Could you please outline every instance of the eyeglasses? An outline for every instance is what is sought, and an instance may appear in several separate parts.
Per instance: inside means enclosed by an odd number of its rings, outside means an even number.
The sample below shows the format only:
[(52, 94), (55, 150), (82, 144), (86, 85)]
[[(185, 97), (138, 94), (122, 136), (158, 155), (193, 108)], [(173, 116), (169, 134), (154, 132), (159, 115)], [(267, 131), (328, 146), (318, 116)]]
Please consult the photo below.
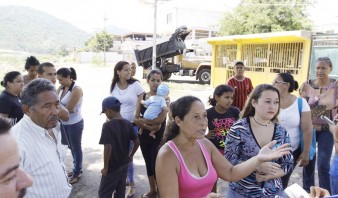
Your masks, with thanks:
[(278, 80), (274, 81), (273, 80), (272, 84), (276, 84), (281, 83), (286, 84), (286, 82), (280, 81), (276, 81)]

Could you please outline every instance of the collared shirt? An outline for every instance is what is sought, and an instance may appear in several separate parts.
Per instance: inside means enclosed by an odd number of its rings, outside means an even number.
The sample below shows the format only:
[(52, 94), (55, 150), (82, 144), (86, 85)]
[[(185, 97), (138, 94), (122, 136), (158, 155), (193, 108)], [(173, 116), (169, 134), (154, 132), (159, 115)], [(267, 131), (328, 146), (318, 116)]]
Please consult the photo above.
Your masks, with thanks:
[(68, 181), (65, 166), (63, 162), (64, 154), (63, 148), (61, 142), (61, 133), (54, 128), (53, 131), (56, 141), (50, 136), (47, 130), (37, 125), (25, 114), (24, 117), (12, 128), (11, 133), (16, 140), (19, 148), (21, 158), (20, 167), (33, 177), (33, 185), (27, 189), (26, 198), (65, 198), (69, 196), (72, 188)]

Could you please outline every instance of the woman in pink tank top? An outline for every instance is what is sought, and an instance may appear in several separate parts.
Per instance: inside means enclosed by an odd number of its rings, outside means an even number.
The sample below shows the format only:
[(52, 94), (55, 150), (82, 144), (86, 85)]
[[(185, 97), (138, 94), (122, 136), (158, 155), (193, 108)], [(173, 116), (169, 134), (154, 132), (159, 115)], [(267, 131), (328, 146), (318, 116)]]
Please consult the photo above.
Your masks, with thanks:
[(162, 146), (158, 154), (156, 162), (156, 170), (155, 170), (160, 197), (164, 198), (168, 197), (172, 198), (177, 197), (184, 198), (217, 197), (217, 195), (211, 193), (212, 188), (218, 177), (227, 181), (237, 181), (247, 176), (254, 171), (255, 171), (259, 164), (263, 162), (279, 158), (290, 153), (290, 147), (287, 143), (273, 150), (271, 148), (276, 142), (274, 141), (263, 147), (260, 151), (258, 155), (242, 163), (235, 166), (231, 165), (208, 139), (204, 138), (207, 126), (207, 114), (203, 103), (197, 98), (193, 96), (185, 96), (175, 101), (172, 110), (172, 114), (174, 121), (167, 134), (165, 141), (167, 143)]

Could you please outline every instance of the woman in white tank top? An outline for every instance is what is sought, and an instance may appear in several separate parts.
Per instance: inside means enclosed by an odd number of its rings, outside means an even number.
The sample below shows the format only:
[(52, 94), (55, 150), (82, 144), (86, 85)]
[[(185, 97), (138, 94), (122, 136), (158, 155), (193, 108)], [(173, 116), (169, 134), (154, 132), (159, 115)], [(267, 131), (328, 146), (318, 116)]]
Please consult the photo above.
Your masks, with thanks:
[(81, 112), (81, 108), (82, 104), (83, 94), (82, 90), (75, 81), (77, 78), (74, 68), (60, 68), (57, 72), (57, 77), (61, 86), (58, 88), (58, 92), (60, 99), (60, 104), (66, 107), (69, 112), (70, 116), (69, 121), (61, 121), (65, 130), (69, 145), (73, 158), (74, 166), (72, 172), (68, 173), (68, 175), (70, 178), (70, 184), (76, 183), (80, 179), (82, 171), (82, 164), (83, 156), (81, 144), (82, 134), (84, 126), (83, 118)]

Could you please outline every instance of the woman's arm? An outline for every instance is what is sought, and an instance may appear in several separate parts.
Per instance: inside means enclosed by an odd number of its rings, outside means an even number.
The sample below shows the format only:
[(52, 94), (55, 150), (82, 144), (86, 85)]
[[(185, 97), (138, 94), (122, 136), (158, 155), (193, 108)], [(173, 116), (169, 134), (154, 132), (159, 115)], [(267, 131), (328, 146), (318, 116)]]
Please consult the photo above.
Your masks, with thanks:
[(72, 90), (70, 100), (68, 102), (66, 106), (66, 109), (70, 112), (68, 113), (73, 113), (74, 111), (74, 109), (76, 105), (79, 101), (80, 99), (83, 95), (82, 89), (80, 87), (76, 87)]
[(59, 114), (58, 112), (59, 118), (60, 119), (63, 121), (68, 121), (69, 119), (69, 111), (61, 104), (60, 103)]
[(144, 94), (147, 94), (145, 93), (143, 93), (142, 95), (141, 93), (138, 97), (138, 101), (137, 99), (135, 114), (135, 118), (138, 119), (140, 118), (140, 114), (141, 106), (142, 105), (141, 102), (143, 99)]
[(259, 164), (266, 161), (271, 161), (271, 160), (280, 158), (285, 155), (290, 153), (291, 148), (290, 148), (289, 144), (285, 144), (277, 148), (272, 150), (272, 148), (276, 143), (276, 141), (273, 141), (263, 147), (257, 155), (235, 166), (234, 166), (224, 157), (220, 153), (214, 145), (207, 139), (203, 139), (207, 144), (210, 150), (212, 162), (215, 168), (217, 173), (220, 178), (226, 181), (238, 181), (241, 179), (246, 177), (256, 170)]
[[(311, 145), (312, 140), (312, 136), (313, 128), (311, 116), (311, 111), (307, 111), (309, 112), (302, 112), (301, 117), (301, 128), (303, 133), (303, 137), (304, 147), (303, 151), (300, 156), (299, 161), (300, 159), (300, 167), (305, 166), (307, 166), (309, 162), (309, 153)], [(304, 100), (303, 102), (305, 102)]]
[(179, 168), (179, 164), (177, 159), (175, 155), (168, 145), (163, 145), (159, 151), (157, 156), (155, 170), (157, 181), (156, 179), (160, 197), (163, 198), (178, 198), (179, 196), (178, 176)]
[(164, 108), (162, 108), (162, 110), (160, 114), (159, 113), (158, 117), (153, 120), (142, 119), (143, 122), (148, 125), (161, 125), (165, 118), (166, 118), (167, 114), (169, 111), (170, 110), (166, 107)]

